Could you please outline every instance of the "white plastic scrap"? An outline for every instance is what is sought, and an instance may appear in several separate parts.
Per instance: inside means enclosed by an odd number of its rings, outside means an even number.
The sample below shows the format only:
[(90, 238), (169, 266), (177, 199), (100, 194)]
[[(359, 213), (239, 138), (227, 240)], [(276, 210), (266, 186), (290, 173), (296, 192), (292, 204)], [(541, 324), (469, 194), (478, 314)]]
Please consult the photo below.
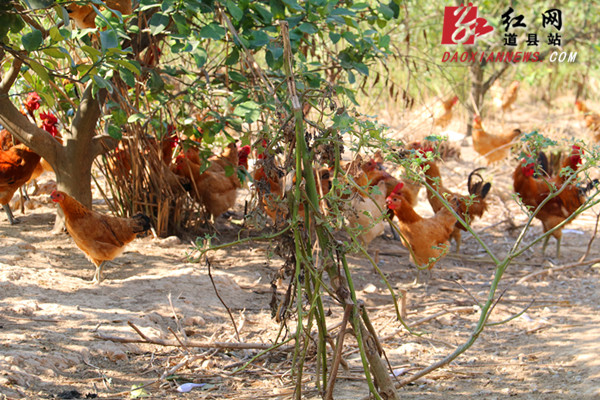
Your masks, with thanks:
[(206, 384), (204, 383), (199, 384), (195, 383), (186, 383), (181, 385), (177, 388), (178, 393), (179, 392), (184, 393), (190, 392), (193, 388), (199, 387), (202, 387)]

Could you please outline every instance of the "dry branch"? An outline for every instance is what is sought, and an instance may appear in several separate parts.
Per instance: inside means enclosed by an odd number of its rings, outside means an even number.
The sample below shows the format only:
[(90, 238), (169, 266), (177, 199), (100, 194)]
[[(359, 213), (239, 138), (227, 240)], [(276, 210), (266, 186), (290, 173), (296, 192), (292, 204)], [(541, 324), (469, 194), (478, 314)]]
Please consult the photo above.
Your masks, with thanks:
[[(277, 346), (276, 344), (262, 343), (253, 343), (239, 342), (235, 343), (225, 342), (211, 342), (189, 341), (185, 341), (185, 346), (189, 348), (222, 349), (245, 350), (267, 350)], [(182, 345), (177, 340), (167, 340), (156, 338), (150, 338), (144, 335), (143, 338), (131, 338), (109, 335), (98, 332), (94, 336), (96, 339), (107, 340), (119, 343), (143, 343), (163, 346), (182, 347)], [(278, 349), (283, 352), (292, 350), (295, 346), (282, 346)]]
[(591, 264), (595, 264), (600, 262), (600, 258), (596, 258), (591, 260), (580, 262), (573, 263), (555, 267), (546, 269), (529, 274), (519, 279), (516, 283), (521, 284), (526, 281), (533, 277), (542, 275), (546, 274), (550, 274), (555, 272), (564, 270), (575, 267), (582, 266), (586, 266)]

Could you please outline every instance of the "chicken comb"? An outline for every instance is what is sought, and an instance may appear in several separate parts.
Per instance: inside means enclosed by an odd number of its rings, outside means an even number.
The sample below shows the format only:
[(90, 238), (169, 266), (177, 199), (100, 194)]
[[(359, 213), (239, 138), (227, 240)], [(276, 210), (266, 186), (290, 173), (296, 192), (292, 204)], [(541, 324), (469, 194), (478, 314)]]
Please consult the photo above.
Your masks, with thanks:
[(27, 97), (26, 101), (24, 102), (25, 106), (29, 112), (33, 112), (39, 108), (41, 103), (41, 99), (39, 95), (35, 92), (31, 92)]
[(399, 182), (394, 188), (391, 193), (390, 196), (399, 192), (404, 187), (404, 183), (403, 182)]
[(242, 156), (248, 156), (249, 152), (250, 154), (251, 149), (250, 145), (246, 145), (238, 149), (238, 154)]
[(571, 159), (571, 167), (575, 169), (576, 169), (577, 165), (581, 164), (582, 162), (581, 156), (584, 154), (584, 150), (579, 146), (577, 145), (573, 145), (572, 148), (572, 152), (570, 157)]

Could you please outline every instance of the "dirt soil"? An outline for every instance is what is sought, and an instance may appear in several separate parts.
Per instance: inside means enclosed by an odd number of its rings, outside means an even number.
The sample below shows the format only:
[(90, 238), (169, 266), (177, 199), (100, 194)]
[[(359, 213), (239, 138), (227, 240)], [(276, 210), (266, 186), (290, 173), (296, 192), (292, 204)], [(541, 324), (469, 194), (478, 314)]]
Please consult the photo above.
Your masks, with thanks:
[[(89, 284), (94, 268), (67, 234), (51, 235), (55, 208), (46, 195), (33, 196), (34, 209), (15, 213), (22, 223), (10, 227), (3, 213), (0, 220), (0, 398), (118, 398), (141, 397), (163, 399), (289, 399), (294, 392), (289, 373), (292, 351), (278, 352), (262, 357), (243, 372), (233, 372), (260, 351), (253, 349), (221, 350), (209, 347), (172, 347), (140, 343), (123, 343), (103, 339), (110, 336), (128, 339), (141, 339), (128, 323), (132, 323), (147, 338), (171, 341), (184, 340), (206, 343), (237, 341), (230, 318), (216, 295), (204, 263), (191, 263), (188, 258), (193, 246), (174, 237), (164, 239), (140, 238), (105, 269), (105, 281), (99, 286)], [(504, 324), (487, 327), (472, 348), (449, 365), (399, 390), (402, 397), (416, 399), (462, 399), (467, 396), (488, 399), (600, 399), (600, 264), (575, 267), (517, 282), (520, 278), (550, 266), (576, 263), (585, 253), (600, 212), (599, 206), (582, 214), (565, 230), (560, 260), (542, 256), (540, 243), (517, 258), (508, 269), (498, 291), (504, 293), (489, 322), (503, 321), (529, 307), (524, 313)], [(400, 242), (389, 240), (390, 228), (370, 245), (370, 251), (379, 250), (382, 270), (396, 292), (407, 291), (406, 321), (419, 336), (409, 334), (397, 320), (387, 287), (364, 257), (352, 254), (349, 259), (359, 298), (365, 303), (391, 365), (400, 380), (442, 358), (467, 340), (479, 317), (477, 303), (485, 302), (495, 268), (481, 246), (470, 234), (464, 234), (461, 253), (448, 256), (437, 264), (427, 287), (411, 285), (416, 275)], [(280, 326), (270, 317), (271, 279), (283, 262), (273, 255), (272, 243), (252, 243), (211, 253), (212, 273), (219, 295), (231, 310), (243, 343), (270, 343), (276, 340)], [(511, 196), (513, 159), (485, 171), (493, 186), (489, 212), (472, 226), (498, 258), (507, 254), (527, 219)], [(538, 125), (556, 137), (585, 137), (575, 116), (552, 116), (544, 108), (522, 102), (521, 109), (506, 116), (507, 128), (524, 120), (522, 115), (545, 116), (527, 119), (527, 124)], [(360, 399), (368, 393), (355, 340), (348, 338), (344, 354), (349, 369), (340, 369), (335, 399)], [(463, 159), (447, 161), (442, 170), (446, 186), (466, 193), (466, 174), (481, 164), (471, 149), (469, 139), (459, 142)], [(309, 358), (303, 380), (306, 399), (321, 398), (315, 384), (315, 359)], [(222, 243), (235, 239), (241, 228), (230, 220), (219, 219), (217, 225)], [(328, 298), (325, 306), (331, 313), (330, 327), (341, 319), (341, 309)], [(537, 220), (525, 236), (525, 244), (541, 235), (541, 224)], [(176, 388), (185, 381), (205, 384), (187, 393), (179, 393)], [(432, 215), (422, 189), (418, 213)], [(247, 190), (241, 193), (234, 219), (240, 219)], [(597, 242), (592, 245), (588, 260), (600, 257)], [(462, 132), (463, 124), (455, 120), (449, 128)], [(554, 255), (555, 240), (551, 239), (546, 253)], [(148, 385), (132, 394), (128, 393), (135, 385)], [(490, 121), (490, 127), (500, 127), (501, 121)], [(287, 283), (281, 283), (278, 290), (281, 297)]]

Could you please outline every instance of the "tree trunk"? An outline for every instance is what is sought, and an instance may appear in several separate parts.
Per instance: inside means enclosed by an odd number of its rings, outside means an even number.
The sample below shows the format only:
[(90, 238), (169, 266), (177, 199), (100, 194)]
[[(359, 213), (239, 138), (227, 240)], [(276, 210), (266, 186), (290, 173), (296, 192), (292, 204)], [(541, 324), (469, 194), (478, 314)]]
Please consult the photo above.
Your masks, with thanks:
[(474, 117), (476, 113), (480, 113), (483, 102), (483, 74), (484, 70), (482, 64), (477, 62), (472, 64), (470, 68), (471, 76), (471, 93), (474, 104), (470, 104), (467, 108), (468, 112), (467, 131), (466, 133), (467, 137), (472, 135), (472, 122)]
[[(94, 97), (92, 89), (92, 84), (88, 84), (82, 95), (82, 99), (72, 121), (71, 129), (62, 132), (64, 141), (62, 145), (47, 132), (31, 123), (6, 96), (0, 96), (0, 123), (22, 142), (40, 155), (52, 166), (56, 174), (58, 189), (67, 193), (89, 208), (92, 204), (91, 181), (91, 172), (92, 164), (96, 156), (115, 146), (117, 142), (106, 135), (96, 136), (97, 123), (101, 115), (101, 105), (106, 95), (106, 90), (99, 90)], [(19, 73), (21, 64), (20, 60), (15, 60), (11, 69), (0, 83), (0, 94), (7, 94)], [(59, 210), (55, 223), (54, 232), (62, 230), (64, 223), (62, 214)]]

